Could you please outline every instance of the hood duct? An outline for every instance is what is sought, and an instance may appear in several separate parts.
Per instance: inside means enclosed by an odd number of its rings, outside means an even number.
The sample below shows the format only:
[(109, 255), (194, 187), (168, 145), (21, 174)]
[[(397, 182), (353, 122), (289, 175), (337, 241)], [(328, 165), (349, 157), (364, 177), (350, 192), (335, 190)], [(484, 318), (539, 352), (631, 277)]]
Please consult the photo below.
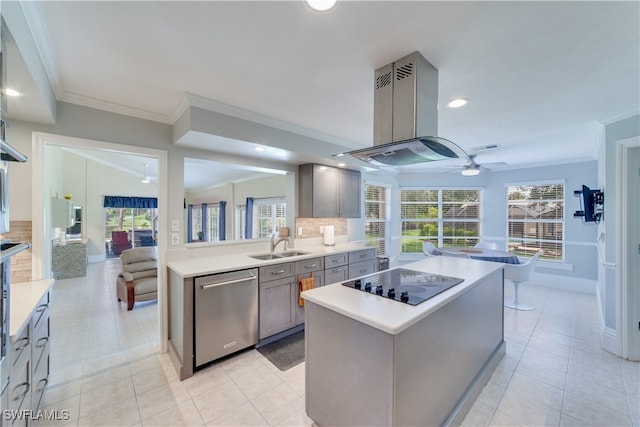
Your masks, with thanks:
[(397, 166), (463, 157), (467, 154), (451, 141), (437, 137), (438, 117), (438, 70), (417, 51), (375, 71), (374, 98), (374, 147), (352, 151), (349, 154), (363, 161), (376, 164)]

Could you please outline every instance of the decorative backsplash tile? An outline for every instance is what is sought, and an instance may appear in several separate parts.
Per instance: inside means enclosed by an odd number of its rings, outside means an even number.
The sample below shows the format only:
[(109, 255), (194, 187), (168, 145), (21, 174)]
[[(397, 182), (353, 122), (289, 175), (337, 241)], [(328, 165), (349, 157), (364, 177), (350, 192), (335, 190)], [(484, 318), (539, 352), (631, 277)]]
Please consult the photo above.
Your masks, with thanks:
[[(31, 281), (32, 277), (32, 250), (28, 249), (19, 253), (11, 258), (11, 283), (19, 283)], [(32, 221), (10, 221), (10, 231), (0, 235), (0, 240), (8, 239), (14, 242), (32, 242)]]
[[(336, 236), (343, 235), (347, 235), (347, 218), (296, 218), (295, 227), (295, 239), (306, 238), (315, 238), (322, 237), (320, 230), (320, 226), (333, 225), (335, 229), (334, 233)], [(300, 235), (299, 231), (303, 231)]]

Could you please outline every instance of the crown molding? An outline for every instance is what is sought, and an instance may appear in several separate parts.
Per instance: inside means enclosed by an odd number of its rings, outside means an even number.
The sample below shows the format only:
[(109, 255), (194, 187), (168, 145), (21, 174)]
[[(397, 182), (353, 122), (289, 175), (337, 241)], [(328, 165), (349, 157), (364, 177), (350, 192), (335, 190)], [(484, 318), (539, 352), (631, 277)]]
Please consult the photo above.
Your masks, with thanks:
[(42, 63), (55, 96), (59, 100), (64, 93), (64, 90), (55, 60), (54, 50), (50, 41), (48, 28), (42, 14), (41, 8), (38, 2), (33, 1), (21, 1), (20, 4), (26, 21)]
[(147, 120), (168, 124), (172, 124), (167, 115), (153, 112), (137, 108), (88, 97), (70, 93), (66, 93), (58, 100), (65, 102), (110, 112)]

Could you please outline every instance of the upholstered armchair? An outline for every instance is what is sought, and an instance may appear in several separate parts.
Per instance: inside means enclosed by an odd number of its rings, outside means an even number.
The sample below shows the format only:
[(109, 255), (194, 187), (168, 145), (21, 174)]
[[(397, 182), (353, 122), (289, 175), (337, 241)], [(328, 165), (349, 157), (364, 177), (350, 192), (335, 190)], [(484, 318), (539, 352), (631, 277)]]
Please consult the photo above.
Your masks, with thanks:
[(157, 257), (157, 252), (155, 247), (137, 247), (139, 248), (128, 249), (123, 251), (120, 256), (122, 268), (122, 272), (118, 275), (116, 284), (118, 301), (126, 301), (128, 310), (132, 310), (134, 306), (135, 302), (157, 299), (158, 282), (157, 275), (158, 270)]

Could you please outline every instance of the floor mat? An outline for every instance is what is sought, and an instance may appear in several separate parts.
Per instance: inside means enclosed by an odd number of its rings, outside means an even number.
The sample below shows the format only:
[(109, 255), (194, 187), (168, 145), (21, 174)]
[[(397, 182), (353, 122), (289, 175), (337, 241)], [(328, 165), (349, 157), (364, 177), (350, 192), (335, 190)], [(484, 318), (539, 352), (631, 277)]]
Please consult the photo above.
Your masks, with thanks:
[(256, 349), (279, 369), (284, 371), (304, 361), (305, 352), (304, 339), (304, 330), (302, 330), (279, 340), (258, 348)]

